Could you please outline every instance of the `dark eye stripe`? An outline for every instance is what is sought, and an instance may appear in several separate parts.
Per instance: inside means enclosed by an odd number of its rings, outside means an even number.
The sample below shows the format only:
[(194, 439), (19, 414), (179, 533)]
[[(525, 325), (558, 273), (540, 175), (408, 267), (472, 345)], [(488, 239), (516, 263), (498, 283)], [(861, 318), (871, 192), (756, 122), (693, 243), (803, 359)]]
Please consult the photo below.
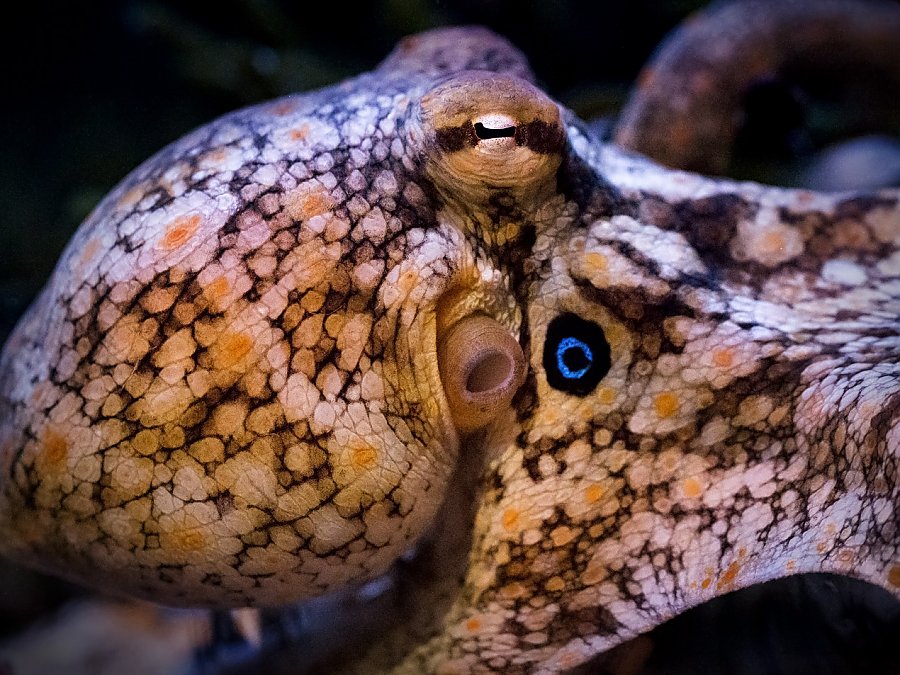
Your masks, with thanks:
[(538, 119), (501, 129), (491, 129), (478, 122), (474, 124), (469, 120), (457, 127), (441, 127), (435, 130), (437, 145), (446, 152), (457, 152), (468, 147), (474, 147), (482, 140), (501, 137), (510, 137), (514, 139), (517, 146), (524, 146), (539, 154), (554, 154), (559, 152), (564, 142), (564, 133), (561, 127)]
[(611, 366), (611, 350), (602, 328), (594, 322), (588, 321), (574, 314), (569, 313), (556, 316), (549, 324), (543, 348), (543, 364), (548, 383), (554, 388), (582, 397), (592, 392), (596, 386), (608, 372)]

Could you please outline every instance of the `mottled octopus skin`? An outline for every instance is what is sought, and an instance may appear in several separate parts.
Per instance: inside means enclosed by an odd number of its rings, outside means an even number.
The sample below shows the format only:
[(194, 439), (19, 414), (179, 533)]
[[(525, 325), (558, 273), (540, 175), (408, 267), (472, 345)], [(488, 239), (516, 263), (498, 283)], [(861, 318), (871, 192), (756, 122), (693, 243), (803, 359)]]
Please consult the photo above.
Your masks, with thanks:
[[(442, 29), (404, 40), (377, 70), (339, 85), (238, 111), (194, 132), (139, 167), (102, 202), (74, 236), (49, 283), (8, 341), (0, 358), (0, 545), (5, 553), (59, 575), (167, 604), (221, 607), (270, 606), (352, 588), (383, 573), (414, 546), (431, 551), (436, 574), (407, 581), (410, 620), (346, 667), (352, 671), (443, 672), (563, 672), (701, 602), (732, 589), (795, 573), (827, 571), (856, 576), (900, 596), (900, 320), (900, 193), (893, 189), (866, 194), (794, 191), (673, 171), (594, 140), (576, 118), (532, 86), (524, 58), (505, 41), (482, 29)], [(458, 435), (440, 379), (436, 346), (447, 328), (473, 314), (491, 316), (517, 338), (529, 360), (526, 380), (509, 407), (480, 432)], [(566, 312), (596, 323), (611, 348), (611, 369), (591, 392), (577, 396), (549, 386), (541, 355), (549, 323)], [(484, 141), (473, 131), (477, 120), (517, 135)]]

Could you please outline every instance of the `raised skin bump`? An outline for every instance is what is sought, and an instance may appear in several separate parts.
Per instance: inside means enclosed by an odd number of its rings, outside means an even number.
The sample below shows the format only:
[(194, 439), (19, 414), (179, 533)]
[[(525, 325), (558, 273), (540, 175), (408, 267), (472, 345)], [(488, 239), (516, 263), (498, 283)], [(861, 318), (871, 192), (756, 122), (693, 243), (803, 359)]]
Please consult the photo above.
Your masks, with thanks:
[[(170, 603), (225, 606), (270, 604), (342, 589), (378, 575), (415, 543), (434, 550), (432, 574), (413, 575), (400, 625), (385, 625), (369, 652), (343, 665), (355, 672), (560, 672), (719, 593), (792, 573), (825, 570), (860, 577), (900, 596), (897, 528), (900, 356), (900, 195), (893, 189), (867, 195), (789, 191), (671, 171), (592, 140), (575, 118), (533, 87), (519, 53), (488, 33), (455, 29), (407, 39), (378, 70), (338, 87), (237, 112), (189, 136), (143, 165), (106, 199), (74, 238), (46, 289), (0, 356), (0, 546), (32, 564)], [(441, 337), (481, 315), (516, 339), (529, 363), (524, 383), (481, 432), (461, 437), (441, 378)], [(604, 357), (597, 377), (567, 388), (549, 376), (543, 347), (554, 326), (583, 326), (571, 336)], [(340, 620), (353, 627), (360, 598), (345, 590), (335, 603)], [(561, 370), (570, 380), (586, 376), (584, 349)], [(540, 140), (508, 130), (540, 122)]]

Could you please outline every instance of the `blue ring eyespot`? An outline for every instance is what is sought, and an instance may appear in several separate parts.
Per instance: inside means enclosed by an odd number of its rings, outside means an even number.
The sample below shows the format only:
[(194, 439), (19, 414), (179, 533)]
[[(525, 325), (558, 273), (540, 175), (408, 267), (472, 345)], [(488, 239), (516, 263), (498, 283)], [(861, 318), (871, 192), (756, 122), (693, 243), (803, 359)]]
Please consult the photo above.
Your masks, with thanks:
[(556, 365), (562, 376), (568, 380), (577, 380), (584, 376), (589, 369), (593, 360), (593, 353), (587, 343), (575, 337), (566, 337), (559, 342), (556, 349)]
[(608, 372), (611, 366), (611, 350), (602, 328), (594, 322), (588, 321), (572, 313), (566, 313), (556, 317), (549, 323), (543, 349), (543, 364), (548, 382), (553, 388), (582, 397), (592, 392), (596, 386)]

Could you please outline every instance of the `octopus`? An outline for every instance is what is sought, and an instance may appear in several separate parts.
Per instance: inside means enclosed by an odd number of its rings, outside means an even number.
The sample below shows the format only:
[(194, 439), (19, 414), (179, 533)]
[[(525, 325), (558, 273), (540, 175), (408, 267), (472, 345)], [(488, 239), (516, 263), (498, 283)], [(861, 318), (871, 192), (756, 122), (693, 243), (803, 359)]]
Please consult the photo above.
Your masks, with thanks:
[[(328, 88), (256, 105), (202, 127), (150, 158), (106, 197), (73, 236), (49, 282), (9, 338), (0, 356), (0, 550), (12, 559), (93, 587), (170, 606), (230, 609), (236, 621), (260, 609), (296, 604), (317, 609), (323, 638), (306, 648), (298, 672), (457, 673), (557, 673), (569, 671), (696, 605), (733, 590), (799, 573), (828, 572), (859, 578), (900, 598), (900, 190), (822, 193), (718, 177), (736, 132), (733, 107), (750, 81), (802, 59), (822, 44), (846, 45), (898, 83), (900, 18), (895, 4), (811, 3), (718, 4), (683, 28), (657, 53), (608, 143), (537, 87), (523, 55), (500, 36), (481, 28), (444, 28), (405, 38), (376, 70)], [(402, 599), (385, 612), (381, 602), (391, 584)]]

